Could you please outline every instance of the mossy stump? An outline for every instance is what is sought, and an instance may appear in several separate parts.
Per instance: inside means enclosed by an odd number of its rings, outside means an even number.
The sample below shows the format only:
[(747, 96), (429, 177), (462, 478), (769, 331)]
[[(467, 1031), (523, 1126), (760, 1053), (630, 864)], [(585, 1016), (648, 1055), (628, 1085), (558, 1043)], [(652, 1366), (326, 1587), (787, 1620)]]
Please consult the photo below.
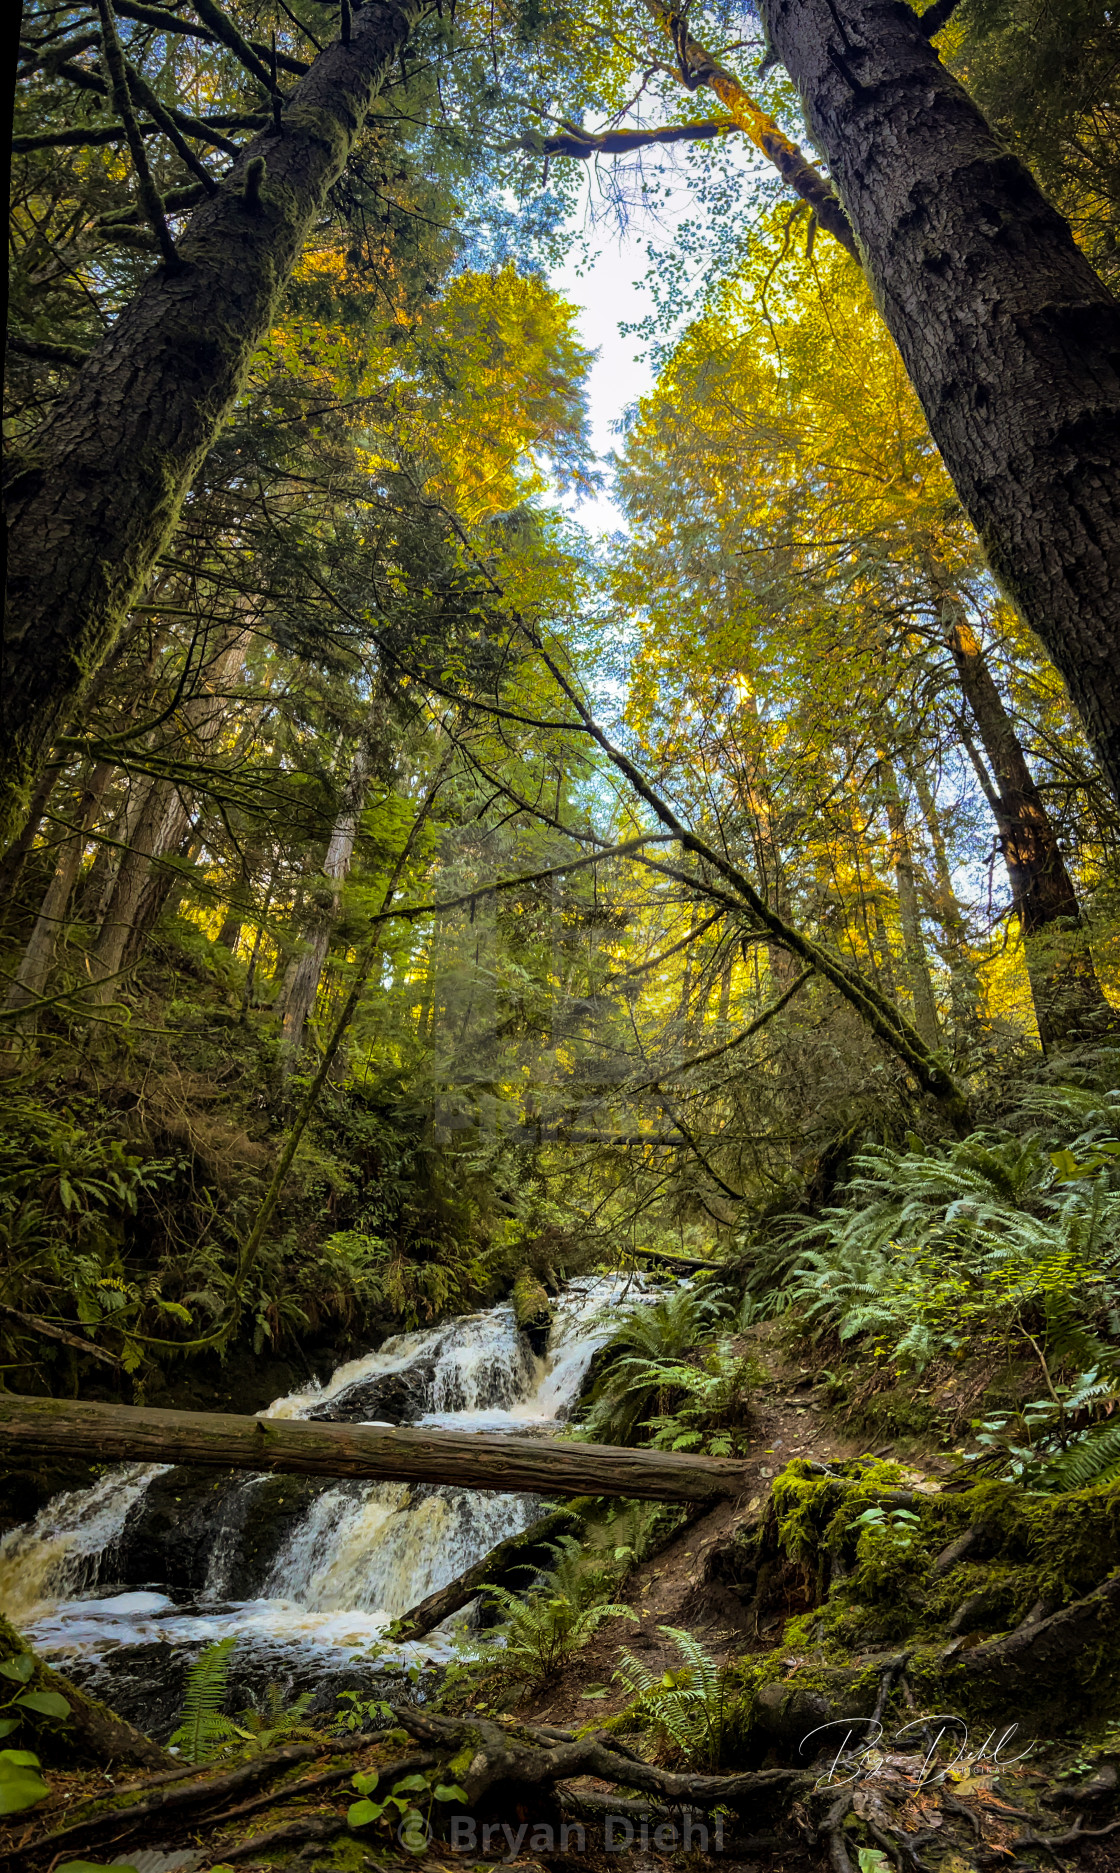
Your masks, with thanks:
[(543, 1355), (546, 1349), (552, 1322), (552, 1307), (542, 1283), (532, 1273), (524, 1272), (515, 1282), (512, 1294), (512, 1302), (516, 1327), (524, 1334), (535, 1353)]

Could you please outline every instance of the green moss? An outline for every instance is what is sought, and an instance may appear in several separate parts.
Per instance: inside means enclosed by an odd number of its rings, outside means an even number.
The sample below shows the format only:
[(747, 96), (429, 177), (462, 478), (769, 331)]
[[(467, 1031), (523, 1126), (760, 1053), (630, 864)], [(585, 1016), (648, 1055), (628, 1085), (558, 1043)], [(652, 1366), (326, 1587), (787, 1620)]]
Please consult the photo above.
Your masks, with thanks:
[[(799, 1684), (837, 1698), (855, 1715), (867, 1683), (878, 1682), (875, 1660), (853, 1673), (851, 1655), (877, 1645), (904, 1642), (916, 1651), (906, 1676), (920, 1700), (944, 1703), (947, 1696), (965, 1714), (1001, 1716), (1000, 1684), (981, 1685), (944, 1651), (956, 1622), (959, 1634), (991, 1638), (1015, 1628), (1035, 1601), (1046, 1600), (1055, 1610), (1081, 1598), (1108, 1576), (1120, 1551), (1120, 1486), (1113, 1485), (1062, 1496), (1031, 1496), (1014, 1484), (986, 1482), (956, 1494), (903, 1493), (897, 1464), (849, 1463), (837, 1477), (816, 1476), (805, 1462), (794, 1462), (777, 1479), (765, 1543), (799, 1565), (814, 1608), (788, 1621), (771, 1662), (757, 1665), (751, 1683), (754, 1696), (783, 1675), (791, 1655), (804, 1661), (795, 1675)], [(1076, 1724), (1120, 1704), (1120, 1633), (1106, 1631), (1057, 1686), (1039, 1685), (1039, 1707), (1050, 1723)], [(980, 1530), (979, 1546), (943, 1575), (933, 1565), (944, 1548), (970, 1527)]]
[(519, 1330), (533, 1336), (547, 1333), (551, 1324), (552, 1312), (549, 1298), (541, 1282), (532, 1273), (526, 1272), (519, 1276), (513, 1287), (512, 1300), (515, 1321)]

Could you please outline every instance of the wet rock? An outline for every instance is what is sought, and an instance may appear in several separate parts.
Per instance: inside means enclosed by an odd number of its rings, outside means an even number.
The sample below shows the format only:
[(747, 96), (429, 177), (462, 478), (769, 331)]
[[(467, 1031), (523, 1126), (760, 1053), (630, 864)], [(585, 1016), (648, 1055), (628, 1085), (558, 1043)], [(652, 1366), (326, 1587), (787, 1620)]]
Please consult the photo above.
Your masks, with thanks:
[[(270, 1685), (279, 1688), (283, 1705), (290, 1706), (303, 1691), (313, 1695), (305, 1717), (308, 1722), (336, 1715), (344, 1692), (354, 1692), (363, 1701), (408, 1697), (422, 1702), (425, 1686), (410, 1685), (404, 1675), (352, 1660), (329, 1649), (242, 1641), (234, 1653), (224, 1710), (234, 1718), (244, 1711), (264, 1707)], [(203, 1646), (155, 1642), (115, 1648), (97, 1658), (75, 1661), (70, 1674), (89, 1693), (109, 1702), (117, 1713), (160, 1742), (166, 1742), (180, 1722), (189, 1670), (203, 1650)]]
[(414, 1424), (430, 1407), (437, 1357), (433, 1356), (418, 1360), (404, 1370), (371, 1375), (368, 1380), (359, 1381), (307, 1413), (311, 1419), (332, 1422), (382, 1422), (398, 1426)]
[(104, 1555), (100, 1579), (115, 1580), (129, 1587), (161, 1582), (173, 1596), (201, 1592), (205, 1587), (209, 1563), (225, 1499), (235, 1489), (239, 1474), (175, 1468), (153, 1479), (143, 1496), (130, 1511), (123, 1530), (113, 1549)]
[(543, 1356), (546, 1350), (552, 1322), (552, 1309), (548, 1295), (540, 1281), (531, 1273), (524, 1273), (517, 1280), (512, 1291), (512, 1302), (515, 1322), (519, 1331), (524, 1334), (535, 1353)]
[(113, 1553), (105, 1558), (100, 1577), (133, 1587), (159, 1582), (173, 1597), (207, 1595), (245, 1600), (260, 1595), (278, 1553), (312, 1501), (332, 1483), (327, 1479), (201, 1471), (177, 1467), (155, 1479), (132, 1510)]

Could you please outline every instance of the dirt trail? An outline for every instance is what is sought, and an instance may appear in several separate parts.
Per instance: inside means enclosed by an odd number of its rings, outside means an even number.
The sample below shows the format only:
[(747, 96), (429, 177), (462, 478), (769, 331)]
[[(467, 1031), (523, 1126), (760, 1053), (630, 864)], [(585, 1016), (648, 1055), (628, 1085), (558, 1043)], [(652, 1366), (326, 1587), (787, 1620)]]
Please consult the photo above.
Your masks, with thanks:
[[(610, 1682), (620, 1647), (636, 1652), (651, 1671), (679, 1668), (681, 1657), (661, 1627), (687, 1628), (720, 1663), (733, 1652), (762, 1651), (780, 1639), (784, 1618), (778, 1613), (757, 1631), (750, 1612), (721, 1576), (737, 1530), (763, 1511), (772, 1479), (792, 1458), (805, 1457), (837, 1463), (859, 1455), (892, 1456), (893, 1446), (880, 1443), (873, 1448), (827, 1415), (823, 1392), (815, 1386), (811, 1369), (788, 1357), (775, 1322), (754, 1326), (744, 1338), (769, 1375), (752, 1396), (752, 1433), (745, 1464), (752, 1482), (740, 1499), (700, 1511), (656, 1555), (634, 1568), (617, 1598), (637, 1614), (636, 1622), (620, 1617), (604, 1622), (593, 1639), (545, 1691), (522, 1708), (528, 1719), (563, 1726), (582, 1725), (620, 1710), (628, 1700), (624, 1689)], [(921, 1461), (922, 1470), (933, 1475), (949, 1466), (933, 1453)]]

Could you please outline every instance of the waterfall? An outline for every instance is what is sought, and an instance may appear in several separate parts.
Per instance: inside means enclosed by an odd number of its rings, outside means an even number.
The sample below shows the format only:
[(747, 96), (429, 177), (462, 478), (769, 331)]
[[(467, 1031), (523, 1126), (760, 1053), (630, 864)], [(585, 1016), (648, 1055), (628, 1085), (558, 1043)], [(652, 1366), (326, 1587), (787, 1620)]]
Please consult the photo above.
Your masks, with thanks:
[[(130, 1700), (142, 1720), (144, 1661), (173, 1647), (188, 1658), (198, 1646), (234, 1632), (278, 1674), (292, 1678), (292, 1657), (313, 1657), (319, 1675), (328, 1656), (341, 1668), (356, 1652), (422, 1664), (446, 1655), (448, 1636), (438, 1632), (419, 1645), (386, 1649), (384, 1633), (389, 1622), (468, 1568), (504, 1538), (527, 1527), (540, 1511), (538, 1497), (402, 1483), (334, 1482), (291, 1476), (236, 1477), (150, 1465), (112, 1470), (91, 1489), (58, 1497), (30, 1524), (0, 1541), (0, 1603), (36, 1646), (114, 1701), (113, 1667), (133, 1660), (136, 1695)], [(624, 1297), (639, 1298), (644, 1284), (619, 1277), (588, 1277), (571, 1282), (558, 1303), (546, 1358), (534, 1355), (507, 1304), (390, 1339), (376, 1351), (343, 1364), (327, 1381), (273, 1402), (265, 1416), (424, 1425), (547, 1436), (574, 1410), (593, 1356), (610, 1335), (610, 1309)]]

